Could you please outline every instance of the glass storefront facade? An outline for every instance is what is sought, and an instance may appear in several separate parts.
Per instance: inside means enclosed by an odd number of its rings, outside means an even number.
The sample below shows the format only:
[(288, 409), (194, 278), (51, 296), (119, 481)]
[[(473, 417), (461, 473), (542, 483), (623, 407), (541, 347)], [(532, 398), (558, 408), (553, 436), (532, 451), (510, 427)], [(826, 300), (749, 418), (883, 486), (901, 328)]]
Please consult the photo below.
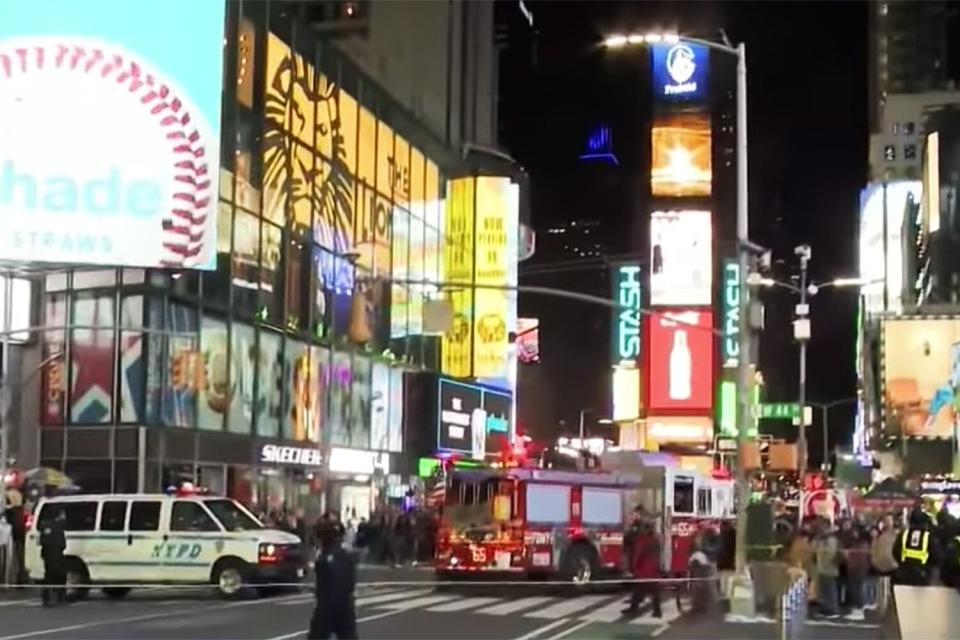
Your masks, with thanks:
[[(230, 2), (226, 27), (217, 260), (215, 272), (118, 269), (48, 274), (42, 301), (41, 462), (74, 469), (96, 491), (158, 490), (165, 483), (188, 476), (258, 504), (319, 489), (313, 469), (280, 470), (288, 485), (268, 473), (257, 479), (259, 443), (271, 441), (319, 448), (344, 447), (399, 453), (402, 448), (403, 370), (440, 369), (440, 336), (425, 335), (422, 320), (425, 300), (437, 295), (443, 261), (446, 181), (458, 168), (446, 158), (444, 148), (332, 46), (290, 21), (281, 2)], [(73, 433), (85, 430), (105, 443), (82, 448)]]

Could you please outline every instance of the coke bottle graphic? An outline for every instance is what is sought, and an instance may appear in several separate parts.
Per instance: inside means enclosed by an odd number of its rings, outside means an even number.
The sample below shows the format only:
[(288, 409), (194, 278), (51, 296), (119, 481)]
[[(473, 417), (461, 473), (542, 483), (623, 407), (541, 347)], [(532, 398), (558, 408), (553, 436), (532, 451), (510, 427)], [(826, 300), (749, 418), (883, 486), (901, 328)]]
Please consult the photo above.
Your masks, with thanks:
[(691, 355), (687, 341), (687, 330), (678, 329), (674, 333), (673, 344), (669, 360), (669, 397), (673, 400), (689, 400), (692, 394), (692, 366)]

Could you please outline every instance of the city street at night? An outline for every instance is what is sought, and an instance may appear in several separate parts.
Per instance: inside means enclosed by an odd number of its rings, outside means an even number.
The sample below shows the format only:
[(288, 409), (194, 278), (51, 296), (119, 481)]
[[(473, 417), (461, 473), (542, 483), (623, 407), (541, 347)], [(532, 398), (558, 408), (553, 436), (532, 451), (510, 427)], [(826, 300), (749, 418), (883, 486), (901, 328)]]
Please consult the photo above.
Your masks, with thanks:
[[(703, 618), (680, 612), (672, 593), (664, 593), (662, 619), (651, 618), (648, 606), (635, 618), (626, 619), (621, 616), (627, 594), (601, 586), (583, 595), (560, 591), (555, 587), (532, 584), (478, 586), (453, 584), (438, 587), (427, 572), (381, 570), (365, 573), (364, 580), (381, 582), (383, 578), (409, 583), (402, 586), (358, 586), (356, 602), (360, 638), (439, 640), (443, 638), (517, 640), (685, 638), (774, 638), (779, 631), (775, 623), (725, 624), (721, 616)], [(209, 590), (178, 588), (174, 589), (135, 592), (123, 601), (110, 601), (94, 591), (89, 600), (60, 608), (42, 608), (38, 598), (0, 600), (0, 640), (36, 639), (119, 639), (157, 640), (165, 638), (263, 640), (305, 639), (313, 604), (309, 592), (227, 602), (212, 597)], [(809, 638), (878, 638), (879, 624), (869, 621), (860, 623), (836, 622), (808, 622)], [(680, 606), (688, 613), (689, 603), (684, 599)]]

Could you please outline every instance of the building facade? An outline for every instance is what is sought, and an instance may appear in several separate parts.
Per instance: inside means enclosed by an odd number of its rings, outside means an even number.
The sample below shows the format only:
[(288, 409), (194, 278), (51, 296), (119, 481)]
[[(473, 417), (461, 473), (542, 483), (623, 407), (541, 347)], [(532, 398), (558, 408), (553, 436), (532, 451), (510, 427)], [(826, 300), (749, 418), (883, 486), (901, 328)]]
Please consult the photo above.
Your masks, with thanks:
[[(335, 508), (358, 517), (410, 488), (406, 446), (410, 431), (429, 427), (405, 419), (404, 377), (416, 372), (439, 372), (453, 349), (507, 353), (508, 334), (515, 329), (515, 302), (479, 300), (474, 285), (492, 279), (505, 284), (517, 270), (519, 186), (507, 161), (490, 170), (482, 161), (464, 162), (461, 145), (471, 139), (493, 146), (493, 99), (494, 73), (463, 96), (475, 112), (457, 137), (445, 137), (446, 110), (463, 110), (436, 94), (440, 74), (424, 74), (420, 89), (410, 72), (417, 60), (385, 56), (398, 43), (388, 36), (392, 3), (358, 3), (370, 24), (329, 33), (302, 14), (304, 3), (274, 2), (227, 2), (215, 270), (48, 268), (35, 283), (39, 334), (19, 349), (15, 362), (39, 374), (15, 403), (17, 465), (60, 467), (88, 492), (153, 492), (186, 480), (261, 508)], [(471, 56), (492, 59), (492, 23), (478, 18), (487, 3), (418, 3), (424, 17), (441, 9), (459, 12), (459, 29), (474, 41)], [(471, 304), (453, 304), (467, 330), (425, 326), (428, 305), (457, 296)], [(466, 183), (514, 194), (510, 199), (452, 202), (453, 186)], [(430, 46), (431, 58), (459, 83), (465, 82), (442, 37)], [(506, 361), (484, 370), (512, 398), (512, 379)], [(444, 286), (454, 263), (466, 266), (452, 294)], [(407, 19), (394, 25), (396, 37), (412, 42)], [(481, 370), (472, 366), (451, 375), (472, 379)]]

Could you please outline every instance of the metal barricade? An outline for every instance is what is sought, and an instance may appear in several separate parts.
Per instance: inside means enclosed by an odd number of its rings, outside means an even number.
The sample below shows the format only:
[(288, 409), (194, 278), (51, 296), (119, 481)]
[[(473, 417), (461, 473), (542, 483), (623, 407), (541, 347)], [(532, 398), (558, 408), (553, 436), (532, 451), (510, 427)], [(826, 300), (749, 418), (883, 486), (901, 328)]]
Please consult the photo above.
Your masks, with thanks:
[(806, 577), (801, 577), (791, 582), (781, 597), (780, 616), (779, 622), (780, 626), (780, 640), (798, 640), (802, 638), (808, 612), (807, 591)]

